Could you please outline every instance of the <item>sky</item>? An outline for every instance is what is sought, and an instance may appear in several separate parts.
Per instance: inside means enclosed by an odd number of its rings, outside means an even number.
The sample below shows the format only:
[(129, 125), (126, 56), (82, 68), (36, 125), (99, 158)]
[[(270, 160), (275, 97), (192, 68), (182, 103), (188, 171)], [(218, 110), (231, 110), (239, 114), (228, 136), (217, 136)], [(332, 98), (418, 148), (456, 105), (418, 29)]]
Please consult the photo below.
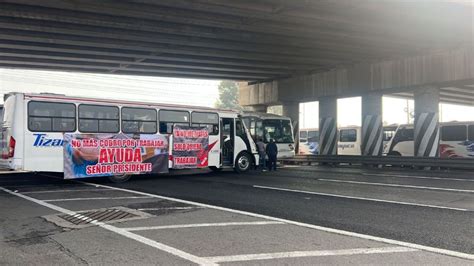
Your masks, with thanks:
[[(413, 123), (414, 101), (400, 98), (390, 97), (383, 97), (382, 110), (383, 121), (385, 125), (396, 124)], [(361, 97), (353, 97), (347, 98), (338, 99), (338, 116), (337, 118), (339, 126), (361, 126)], [(440, 104), (440, 122), (461, 121), (474, 121), (474, 107), (460, 105), (446, 104)], [(317, 128), (319, 119), (318, 114), (318, 101), (314, 102), (300, 103), (300, 128)], [(407, 114), (406, 110), (409, 110), (411, 116)]]
[[(0, 69), (0, 94), (11, 92), (30, 92), (38, 93), (43, 92), (63, 94), (71, 96), (82, 96), (100, 98), (178, 104), (213, 107), (218, 98), (218, 88), (219, 80), (206, 80), (153, 77), (95, 74), (63, 72), (10, 69)], [(409, 110), (413, 113), (414, 101), (399, 98), (383, 97), (383, 120), (386, 124), (407, 123), (407, 104)], [(338, 126), (361, 126), (361, 97), (338, 99)], [(440, 104), (440, 114), (441, 122), (454, 121), (465, 121), (474, 120), (474, 107), (459, 106), (448, 104)], [(300, 103), (300, 128), (318, 128), (318, 102)], [(0, 103), (3, 103), (3, 97), (0, 97)]]
[[(217, 87), (219, 81), (213, 80), (179, 79), (175, 78), (132, 76), (105, 74), (94, 74), (28, 70), (0, 69), (0, 93), (3, 94), (10, 92), (30, 92), (39, 93), (43, 92), (63, 94), (70, 96), (78, 96), (98, 98), (152, 102), (181, 104), (188, 105), (213, 107), (218, 96)], [(3, 103), (3, 97), (1, 97), (0, 102)]]

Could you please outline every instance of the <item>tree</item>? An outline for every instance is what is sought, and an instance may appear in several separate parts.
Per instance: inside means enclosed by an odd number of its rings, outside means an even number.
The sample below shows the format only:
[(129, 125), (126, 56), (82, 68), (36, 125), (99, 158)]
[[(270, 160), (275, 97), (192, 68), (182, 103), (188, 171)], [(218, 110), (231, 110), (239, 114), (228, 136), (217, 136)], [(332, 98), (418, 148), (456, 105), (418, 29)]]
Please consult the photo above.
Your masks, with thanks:
[(229, 81), (225, 80), (218, 85), (219, 98), (216, 103), (215, 106), (218, 108), (234, 109), (238, 110), (242, 110), (242, 108), (239, 104), (238, 99), (239, 95), (237, 83), (233, 81)]

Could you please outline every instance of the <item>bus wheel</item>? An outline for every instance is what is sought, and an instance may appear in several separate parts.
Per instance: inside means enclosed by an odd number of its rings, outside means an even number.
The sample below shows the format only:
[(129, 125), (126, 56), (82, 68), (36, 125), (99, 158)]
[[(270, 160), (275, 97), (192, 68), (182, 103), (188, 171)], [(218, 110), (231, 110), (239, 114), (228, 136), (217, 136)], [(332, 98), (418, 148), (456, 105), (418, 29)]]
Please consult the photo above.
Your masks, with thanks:
[(219, 168), (215, 166), (209, 166), (209, 167), (213, 172), (217, 172), (222, 171), (222, 168)]
[(108, 176), (109, 180), (114, 183), (122, 183), (128, 181), (131, 177), (131, 175), (129, 174), (121, 174), (123, 175), (118, 175)]
[(236, 159), (234, 168), (236, 172), (241, 173), (247, 172), (251, 167), (252, 163), (252, 161), (251, 156), (247, 153), (245, 152), (241, 152)]

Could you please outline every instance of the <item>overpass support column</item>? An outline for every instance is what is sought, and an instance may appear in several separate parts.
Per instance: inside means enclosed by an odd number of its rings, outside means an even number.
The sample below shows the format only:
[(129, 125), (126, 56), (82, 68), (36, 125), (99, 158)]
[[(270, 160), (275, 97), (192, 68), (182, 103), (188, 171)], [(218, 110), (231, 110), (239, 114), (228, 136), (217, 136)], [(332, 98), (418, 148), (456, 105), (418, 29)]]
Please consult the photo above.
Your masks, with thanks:
[(282, 104), (282, 115), (290, 118), (292, 122), (293, 128), (293, 134), (295, 141), (295, 153), (298, 154), (298, 148), (299, 138), (298, 140), (299, 134), (299, 116), (300, 112), (299, 107), (299, 103), (297, 102), (287, 102)]
[(439, 88), (435, 87), (424, 87), (415, 89), (414, 93), (415, 109), (414, 140), (414, 155), (420, 157), (439, 157)]
[(251, 106), (251, 110), (255, 112), (258, 112), (267, 113), (267, 107), (269, 106), (265, 105), (253, 105), (255, 106)]
[(383, 134), (382, 111), (382, 94), (378, 93), (370, 93), (363, 96), (362, 99), (362, 115), (361, 144), (361, 154), (365, 156), (381, 156), (383, 151)]
[(320, 134), (319, 145), (319, 154), (324, 155), (337, 155), (337, 97), (323, 97), (319, 99), (319, 130)]

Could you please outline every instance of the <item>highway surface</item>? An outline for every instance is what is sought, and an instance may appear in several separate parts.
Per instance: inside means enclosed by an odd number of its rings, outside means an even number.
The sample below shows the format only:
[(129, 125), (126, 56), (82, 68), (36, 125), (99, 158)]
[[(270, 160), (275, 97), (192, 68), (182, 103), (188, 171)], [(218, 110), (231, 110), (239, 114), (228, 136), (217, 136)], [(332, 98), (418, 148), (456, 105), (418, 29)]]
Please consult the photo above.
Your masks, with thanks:
[[(276, 172), (253, 171), (246, 174), (237, 174), (233, 172), (177, 171), (167, 176), (139, 176), (126, 183), (114, 184), (104, 179), (89, 179), (84, 183), (59, 179), (57, 174), (0, 173), (0, 264), (36, 263), (61, 264), (124, 264), (128, 263), (185, 264), (194, 263), (206, 265), (256, 263), (269, 265), (282, 264), (378, 264), (382, 258), (388, 264), (433, 264), (472, 265), (474, 258), (474, 175), (464, 172), (412, 171), (405, 170), (395, 171), (370, 169), (308, 167), (285, 167)], [(121, 208), (141, 216), (130, 220), (102, 223), (93, 219), (87, 226), (70, 226), (56, 216), (70, 214), (85, 220), (89, 219), (85, 211)]]

